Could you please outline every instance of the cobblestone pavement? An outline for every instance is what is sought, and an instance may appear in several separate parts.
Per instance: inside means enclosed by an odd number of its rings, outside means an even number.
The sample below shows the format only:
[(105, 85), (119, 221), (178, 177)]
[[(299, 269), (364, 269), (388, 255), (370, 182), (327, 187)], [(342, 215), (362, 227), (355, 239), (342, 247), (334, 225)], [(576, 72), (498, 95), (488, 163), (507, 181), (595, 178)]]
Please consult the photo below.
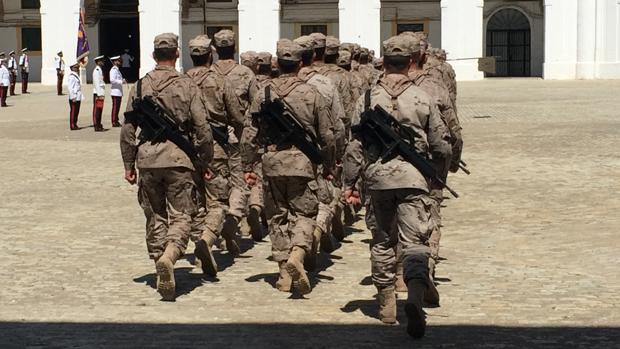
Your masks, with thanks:
[[(32, 86), (32, 95), (9, 98), (10, 108), (0, 109), (0, 237), (0, 347), (289, 347), (328, 348), (332, 347), (501, 348), (620, 348), (620, 198), (620, 156), (615, 143), (620, 139), (620, 81), (582, 81), (560, 82), (525, 79), (460, 83), (460, 111), (466, 143), (464, 158), (471, 168), (472, 176), (457, 174), (449, 180), (463, 197), (446, 201), (441, 254), (445, 259), (437, 268), (442, 307), (428, 310), (428, 336), (420, 342), (408, 339), (403, 326), (380, 326), (369, 276), (368, 234), (361, 221), (331, 258), (322, 256), (322, 271), (313, 276), (315, 290), (305, 298), (292, 297), (274, 290), (276, 265), (268, 260), (270, 244), (245, 241), (246, 253), (232, 265), (225, 254), (217, 255), (223, 269), (216, 280), (204, 280), (191, 274), (188, 260), (179, 262), (176, 272), (181, 294), (176, 303), (161, 303), (154, 288), (153, 265), (147, 258), (144, 240), (144, 218), (136, 200), (136, 188), (123, 183), (117, 129), (96, 135), (91, 128), (68, 132), (67, 98), (54, 96), (52, 87)], [(91, 125), (91, 102), (89, 97), (82, 107), (80, 126)], [(104, 114), (104, 125), (109, 126), (109, 99)]]

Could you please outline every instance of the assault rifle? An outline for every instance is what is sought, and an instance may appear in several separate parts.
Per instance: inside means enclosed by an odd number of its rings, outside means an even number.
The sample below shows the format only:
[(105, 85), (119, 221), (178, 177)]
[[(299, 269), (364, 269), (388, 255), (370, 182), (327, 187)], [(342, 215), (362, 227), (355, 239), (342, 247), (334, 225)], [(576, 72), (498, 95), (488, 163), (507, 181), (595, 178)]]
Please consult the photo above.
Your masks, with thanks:
[(304, 128), (286, 107), (283, 100), (278, 98), (271, 100), (270, 91), (270, 86), (265, 87), (265, 100), (261, 105), (260, 112), (252, 114), (254, 124), (258, 126), (258, 139), (261, 144), (266, 145), (274, 145), (277, 147), (285, 145), (293, 145), (301, 151), (313, 163), (317, 165), (324, 164), (324, 159), (315, 136)]
[(153, 97), (148, 95), (134, 99), (132, 104), (133, 110), (124, 114), (127, 122), (131, 122), (140, 127), (141, 131), (138, 137), (140, 141), (139, 145), (149, 142), (153, 144), (167, 141), (168, 140), (178, 146), (182, 151), (186, 153), (192, 162), (196, 165), (200, 164), (199, 156), (192, 143), (180, 130), (176, 121)]
[(398, 156), (400, 156), (406, 161), (410, 163), (425, 177), (438, 184), (449, 191), (456, 199), (460, 196), (447, 185), (434, 168), (423, 155), (418, 154), (414, 146), (415, 139), (420, 137), (415, 130), (401, 124), (387, 111), (378, 104), (372, 109), (368, 108), (362, 113), (360, 123), (352, 127), (352, 133), (361, 139), (365, 148), (370, 144), (380, 146), (381, 152), (379, 157), (382, 163), (386, 163)]
[(237, 147), (232, 145), (229, 141), (228, 127), (224, 125), (225, 126), (219, 126), (212, 124), (210, 124), (212, 132), (213, 139), (228, 153), (232, 150), (237, 151), (240, 149)]

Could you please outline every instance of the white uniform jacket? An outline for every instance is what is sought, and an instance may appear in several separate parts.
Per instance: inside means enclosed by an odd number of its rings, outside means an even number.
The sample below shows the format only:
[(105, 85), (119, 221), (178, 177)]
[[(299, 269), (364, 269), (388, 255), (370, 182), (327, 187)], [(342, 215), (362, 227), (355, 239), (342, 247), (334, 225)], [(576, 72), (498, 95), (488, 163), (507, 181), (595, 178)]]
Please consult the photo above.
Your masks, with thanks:
[(78, 73), (72, 71), (69, 75), (68, 77), (68, 81), (69, 99), (72, 100), (78, 101), (82, 101), (83, 96), (81, 90), (81, 85), (80, 78), (78, 74)]
[(99, 97), (105, 97), (105, 83), (102, 70), (101, 67), (98, 66), (94, 69), (93, 74), (93, 80), (92, 78), (93, 84), (93, 94), (95, 94)]
[(110, 71), (110, 78), (111, 90), (110, 95), (113, 96), (118, 97), (122, 97), (123, 95), (123, 78), (122, 74), (117, 66), (113, 66)]

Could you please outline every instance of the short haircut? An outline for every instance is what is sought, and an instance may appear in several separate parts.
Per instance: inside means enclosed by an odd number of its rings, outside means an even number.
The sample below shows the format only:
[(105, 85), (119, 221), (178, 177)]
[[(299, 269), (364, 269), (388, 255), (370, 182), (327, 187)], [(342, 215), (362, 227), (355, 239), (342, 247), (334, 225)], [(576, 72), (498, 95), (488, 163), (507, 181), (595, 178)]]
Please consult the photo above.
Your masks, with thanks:
[(330, 64), (336, 64), (339, 56), (339, 54), (334, 54), (330, 55), (325, 55), (324, 58), (324, 62)]
[(315, 48), (316, 57), (318, 60), (322, 60), (324, 56), (326, 48), (324, 47), (318, 47), (320, 48)]
[(278, 64), (281, 74), (289, 74), (294, 73), (298, 69), (299, 63), (299, 62), (292, 61), (286, 60), (278, 59)]
[(177, 54), (177, 48), (158, 48), (154, 50), (153, 55), (155, 61), (169, 61), (175, 59)]
[(216, 51), (220, 59), (234, 59), (235, 51), (235, 46), (228, 46), (226, 47), (216, 47)]
[(272, 71), (272, 68), (270, 64), (259, 64), (258, 67), (258, 74), (265, 75), (270, 75)]
[(203, 66), (207, 64), (209, 62), (210, 54), (206, 53), (208, 54), (200, 55), (190, 55), (191, 58), (194, 66)]
[(314, 51), (312, 50), (307, 50), (302, 52), (302, 59), (303, 65), (308, 66), (312, 64), (314, 56)]
[(411, 62), (411, 58), (407, 56), (384, 56), (384, 69), (390, 71), (400, 71), (404, 70), (408, 68)]

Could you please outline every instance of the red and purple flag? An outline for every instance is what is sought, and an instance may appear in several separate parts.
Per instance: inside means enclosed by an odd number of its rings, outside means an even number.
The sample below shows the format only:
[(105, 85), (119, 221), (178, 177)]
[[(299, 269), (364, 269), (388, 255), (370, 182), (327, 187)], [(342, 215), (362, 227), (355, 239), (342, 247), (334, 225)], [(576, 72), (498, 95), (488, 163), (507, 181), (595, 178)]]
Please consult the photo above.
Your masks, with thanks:
[(90, 49), (88, 41), (84, 27), (84, 10), (80, 9), (79, 27), (78, 30), (76, 60), (82, 62), (89, 54)]

